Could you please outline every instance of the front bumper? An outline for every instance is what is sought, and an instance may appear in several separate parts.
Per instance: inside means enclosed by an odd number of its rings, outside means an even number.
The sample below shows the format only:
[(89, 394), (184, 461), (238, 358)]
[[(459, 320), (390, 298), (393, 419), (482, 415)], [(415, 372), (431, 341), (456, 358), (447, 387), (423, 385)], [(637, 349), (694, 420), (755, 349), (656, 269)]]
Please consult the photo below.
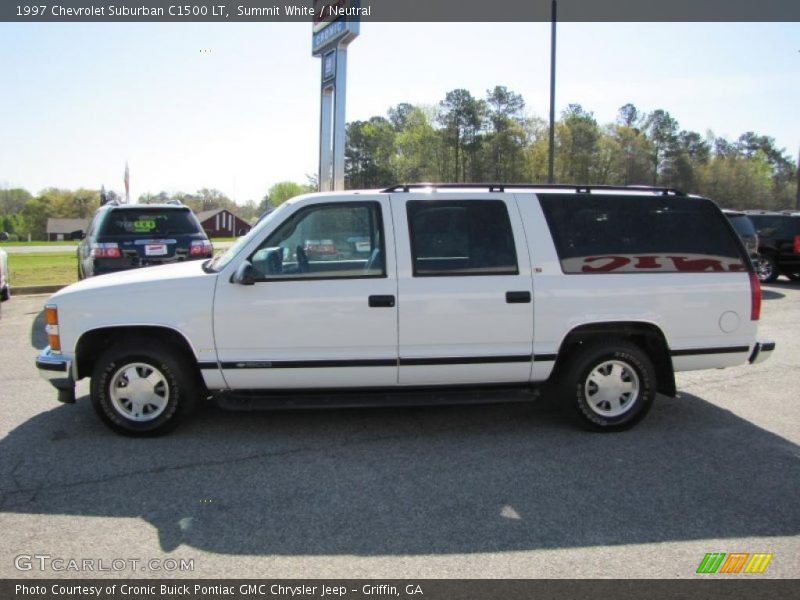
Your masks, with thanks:
[(766, 361), (774, 350), (776, 345), (774, 341), (758, 340), (755, 344), (752, 352), (748, 361), (751, 364), (757, 364)]
[(36, 366), (42, 378), (51, 383), (58, 391), (58, 400), (65, 403), (75, 403), (75, 382), (72, 376), (72, 365), (70, 361), (62, 355), (53, 353), (48, 345), (36, 358)]

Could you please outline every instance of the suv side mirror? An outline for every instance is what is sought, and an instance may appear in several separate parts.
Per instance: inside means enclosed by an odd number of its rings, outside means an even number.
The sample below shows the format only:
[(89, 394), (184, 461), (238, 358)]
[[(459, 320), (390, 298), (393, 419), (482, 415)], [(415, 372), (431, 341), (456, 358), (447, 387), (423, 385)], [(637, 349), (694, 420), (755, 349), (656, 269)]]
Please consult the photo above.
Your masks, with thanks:
[(242, 285), (252, 285), (255, 283), (256, 275), (256, 271), (253, 266), (249, 261), (245, 260), (238, 267), (232, 278), (232, 282)]

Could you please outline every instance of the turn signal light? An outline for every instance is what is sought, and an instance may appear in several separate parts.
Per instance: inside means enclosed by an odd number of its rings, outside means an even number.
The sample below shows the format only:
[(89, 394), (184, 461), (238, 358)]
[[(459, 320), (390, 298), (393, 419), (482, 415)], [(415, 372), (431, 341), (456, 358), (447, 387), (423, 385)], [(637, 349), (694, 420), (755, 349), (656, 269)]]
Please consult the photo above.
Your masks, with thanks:
[(97, 243), (91, 245), (91, 257), (96, 258), (121, 258), (121, 253), (117, 243)]
[(58, 322), (58, 314), (57, 307), (52, 305), (45, 306), (45, 320), (46, 324), (45, 329), (48, 337), (48, 341), (51, 351), (56, 352), (61, 352)]
[(191, 242), (190, 249), (190, 255), (194, 256), (199, 255), (205, 255), (210, 253), (213, 251), (213, 247), (210, 241), (206, 240), (196, 240)]
[(794, 238), (793, 247), (793, 252), (796, 254), (800, 254), (800, 235), (796, 235)]

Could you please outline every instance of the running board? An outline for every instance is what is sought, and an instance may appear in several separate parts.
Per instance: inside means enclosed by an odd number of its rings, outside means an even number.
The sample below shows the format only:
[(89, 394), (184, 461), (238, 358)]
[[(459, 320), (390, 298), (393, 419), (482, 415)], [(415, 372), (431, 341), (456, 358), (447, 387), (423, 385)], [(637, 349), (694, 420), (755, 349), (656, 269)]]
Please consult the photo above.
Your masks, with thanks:
[(242, 411), (294, 409), (314, 409), (368, 407), (390, 407), (519, 402), (531, 402), (539, 396), (539, 390), (528, 386), (516, 386), (470, 387), (379, 389), (366, 390), (358, 389), (344, 391), (312, 390), (293, 391), (289, 390), (263, 390), (218, 392), (213, 395), (213, 399), (219, 407), (229, 410)]

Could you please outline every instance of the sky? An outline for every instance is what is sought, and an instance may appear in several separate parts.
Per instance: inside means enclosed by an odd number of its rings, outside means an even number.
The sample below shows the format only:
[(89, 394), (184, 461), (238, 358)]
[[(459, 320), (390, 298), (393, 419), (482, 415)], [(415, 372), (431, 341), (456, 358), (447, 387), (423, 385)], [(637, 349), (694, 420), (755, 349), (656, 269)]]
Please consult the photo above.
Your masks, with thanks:
[[(112, 189), (122, 193), (125, 162), (129, 163), (132, 195), (217, 188), (239, 203), (261, 199), (272, 184), (284, 180), (303, 181), (318, 169), (320, 64), (311, 54), (311, 25), (304, 23), (44, 23), (28, 24), (0, 23), (0, 187), (23, 187), (34, 193), (47, 187)], [(614, 121), (619, 107), (629, 102), (646, 111), (662, 108), (670, 112), (682, 128), (734, 139), (747, 130), (772, 137), (796, 160), (800, 144), (800, 23), (685, 23), (559, 23), (558, 28), (556, 111), (578, 102), (603, 124)], [(450, 89), (465, 88), (479, 98), (497, 84), (524, 95), (528, 115), (547, 119), (549, 107), (549, 23), (361, 23), (361, 35), (348, 47), (347, 120), (367, 119), (403, 102), (435, 106)]]

